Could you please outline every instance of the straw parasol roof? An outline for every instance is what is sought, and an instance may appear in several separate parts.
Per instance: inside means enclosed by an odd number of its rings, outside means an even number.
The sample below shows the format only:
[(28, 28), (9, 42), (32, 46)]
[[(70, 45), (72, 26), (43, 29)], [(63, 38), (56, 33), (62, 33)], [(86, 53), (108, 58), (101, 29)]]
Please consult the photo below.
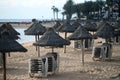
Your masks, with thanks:
[(20, 35), (20, 33), (16, 31), (10, 23), (6, 23), (6, 26), (11, 32), (12, 33), (16, 35)]
[(68, 45), (71, 43), (69, 41), (64, 39), (55, 32), (53, 28), (48, 28), (48, 29), (39, 40), (35, 43), (32, 45), (43, 46), (47, 46), (60, 47), (64, 45)]
[[(35, 35), (35, 41), (38, 41), (39, 39), (39, 35), (44, 35), (42, 34), (46, 31), (46, 27), (40, 24), (42, 23), (38, 21), (34, 21), (34, 22), (28, 29), (24, 31), (25, 33), (25, 35)], [(38, 49), (38, 54), (39, 54), (39, 46), (37, 50), (37, 45), (36, 47), (36, 52)], [(38, 55), (38, 56), (39, 56), (39, 55)]]
[(82, 63), (84, 66), (84, 48), (83, 45), (84, 47), (83, 43), (84, 39), (88, 39), (92, 38), (92, 36), (87, 30), (82, 27), (84, 26), (79, 26), (75, 32), (68, 37), (70, 40), (81, 40), (81, 46), (82, 52), (81, 50), (82, 54)]
[(6, 32), (1, 35), (0, 36), (0, 51), (3, 56), (3, 80), (6, 80), (6, 57), (5, 53), (8, 52), (19, 52), (17, 51), (21, 52), (25, 52), (28, 50), (26, 49), (16, 41), (13, 39), (9, 39), (8, 36), (10, 35), (6, 34)]
[(3, 37), (6, 35), (2, 35), (1, 37), (0, 35), (0, 52), (16, 52), (17, 51), (22, 52), (26, 52), (27, 50), (20, 44), (14, 40), (13, 39), (9, 39), (7, 35), (7, 37)]
[(100, 21), (97, 25), (97, 30), (103, 26), (106, 22), (107, 21), (104, 20)]
[(11, 24), (10, 26), (7, 22), (6, 24), (3, 24), (0, 28), (0, 35), (5, 32), (6, 32), (10, 35), (9, 36), (8, 38), (12, 39), (10, 38), (17, 40), (15, 39), (19, 39), (18, 35), (20, 34), (15, 30), (13, 30), (15, 29), (11, 27)]
[(46, 29), (43, 25), (42, 26), (40, 22), (36, 22), (32, 24), (28, 29), (24, 31), (25, 33), (25, 35), (42, 35), (46, 30)]
[(60, 32), (70, 32), (68, 33), (74, 32), (75, 28), (71, 25), (69, 21), (65, 21), (62, 25), (57, 28), (56, 30)]
[(72, 25), (74, 27), (74, 31), (80, 26), (82, 26), (79, 22), (78, 20), (77, 20), (73, 22)]
[[(65, 32), (65, 40), (67, 37), (67, 33), (71, 33), (74, 32), (75, 28), (70, 24), (70, 21), (66, 20), (63, 24), (56, 29), (57, 31), (61, 32)], [(64, 48), (64, 53), (66, 53), (66, 45)]]
[(104, 22), (103, 26), (100, 26), (102, 27), (98, 29), (98, 31), (93, 35), (96, 36), (107, 39), (113, 37), (114, 37), (114, 29), (113, 28), (109, 23), (105, 22)]
[(83, 26), (79, 26), (73, 34), (68, 37), (70, 40), (74, 40), (87, 39), (92, 38), (92, 36), (86, 29), (85, 30)]
[(86, 22), (84, 25), (85, 29), (87, 29), (89, 31), (94, 31), (92, 32), (97, 31), (97, 24), (96, 26), (94, 22), (94, 24), (90, 22)]
[(60, 22), (58, 21), (54, 21), (56, 22), (54, 26), (52, 27), (56, 30), (59, 26), (61, 26)]

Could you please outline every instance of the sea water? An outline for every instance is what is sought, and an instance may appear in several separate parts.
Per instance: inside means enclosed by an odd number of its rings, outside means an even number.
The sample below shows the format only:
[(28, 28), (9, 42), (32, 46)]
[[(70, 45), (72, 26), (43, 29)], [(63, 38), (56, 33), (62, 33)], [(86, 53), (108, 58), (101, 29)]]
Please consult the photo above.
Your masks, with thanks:
[(20, 33), (19, 37), (21, 38), (17, 40), (19, 43), (23, 43), (33, 41), (35, 41), (35, 36), (31, 35), (25, 35), (24, 30), (26, 29), (22, 28), (19, 28), (15, 29), (15, 30)]

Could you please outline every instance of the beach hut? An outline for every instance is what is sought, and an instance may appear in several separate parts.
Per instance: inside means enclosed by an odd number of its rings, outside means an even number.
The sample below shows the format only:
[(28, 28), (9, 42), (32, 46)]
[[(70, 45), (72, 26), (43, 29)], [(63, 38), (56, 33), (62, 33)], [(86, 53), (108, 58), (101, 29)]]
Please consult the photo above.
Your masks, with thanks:
[(79, 26), (75, 32), (68, 37), (68, 39), (73, 40), (81, 40), (81, 44), (82, 56), (82, 63), (84, 66), (84, 45), (83, 47), (84, 43), (83, 45), (85, 39), (92, 39), (92, 35), (85, 29), (84, 28), (83, 26)]
[[(75, 31), (75, 27), (73, 27), (70, 23), (70, 21), (66, 20), (63, 24), (56, 29), (57, 31), (61, 32), (65, 32), (65, 39), (67, 39), (67, 33), (73, 33)], [(64, 48), (64, 53), (66, 53), (66, 45)]]
[[(6, 80), (6, 54), (7, 52), (26, 52), (28, 50), (24, 48), (23, 46), (13, 39), (8, 38), (9, 35), (4, 32), (4, 33), (3, 33), (0, 35), (0, 51), (1, 53), (0, 54), (2, 54), (3, 58), (2, 59), (3, 59), (3, 66), (2, 67), (3, 67), (3, 80)], [(4, 33), (5, 33), (5, 34)]]
[[(46, 27), (42, 25), (41, 24), (40, 22), (36, 21), (28, 28), (28, 29), (24, 31), (25, 33), (25, 35), (34, 35), (35, 37), (35, 41), (38, 41), (39, 37), (39, 35), (44, 35), (42, 34), (46, 31)], [(36, 47), (36, 51), (37, 49), (38, 48), (38, 56), (40, 56), (40, 53), (39, 48), (40, 47)]]

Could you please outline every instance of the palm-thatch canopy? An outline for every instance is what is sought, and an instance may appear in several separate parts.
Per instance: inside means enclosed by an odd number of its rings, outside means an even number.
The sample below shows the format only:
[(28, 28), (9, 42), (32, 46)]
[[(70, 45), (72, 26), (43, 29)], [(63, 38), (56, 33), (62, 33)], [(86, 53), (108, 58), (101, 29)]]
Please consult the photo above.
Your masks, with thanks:
[(56, 21), (55, 25), (52, 27), (56, 30), (59, 26), (61, 26), (60, 22), (58, 21)]
[(86, 29), (85, 30), (83, 26), (79, 26), (75, 32), (68, 37), (70, 40), (81, 40), (81, 44), (82, 52), (81, 50), (82, 54), (82, 63), (84, 66), (84, 52), (83, 41), (84, 39), (88, 39), (92, 38), (92, 36)]
[(20, 34), (15, 30), (13, 30), (15, 29), (11, 27), (11, 24), (10, 26), (7, 22), (7, 24), (3, 24), (0, 28), (0, 35), (3, 35), (4, 32), (4, 35), (6, 31), (8, 35), (9, 34), (8, 38), (11, 39), (16, 39), (14, 40), (19, 39), (18, 35)]
[[(6, 57), (5, 53), (8, 52), (25, 52), (28, 50), (26, 49), (16, 41), (13, 39), (9, 39), (8, 37), (9, 35), (5, 33), (7, 32), (4, 33), (1, 35), (0, 36), (0, 52), (2, 53), (3, 57), (3, 67), (2, 65), (3, 69), (3, 80), (6, 80)], [(4, 34), (4, 35), (3, 36), (3, 34)]]
[(90, 22), (86, 22), (84, 25), (85, 29), (87, 29), (89, 31), (94, 31), (92, 32), (97, 31), (97, 24), (96, 26), (94, 22), (94, 24)]
[(8, 30), (12, 31), (10, 32), (16, 35), (20, 35), (20, 33), (16, 31), (10, 23), (6, 23), (6, 28), (7, 26)]
[(42, 35), (46, 30), (45, 26), (41, 25), (41, 23), (40, 22), (36, 22), (32, 24), (28, 29), (24, 31), (25, 33), (25, 35)]
[(1, 39), (0, 37), (0, 52), (18, 52), (16, 51), (21, 52), (26, 52), (28, 50), (26, 49), (16, 41), (11, 39), (5, 38), (6, 39)]
[(22, 52), (26, 52), (28, 50), (23, 47), (23, 46), (13, 39), (11, 38), (10, 40), (11, 35), (10, 37), (8, 32), (4, 32), (4, 33), (0, 35), (0, 52), (16, 52), (17, 51)]
[(103, 25), (107, 22), (103, 20), (101, 21), (97, 24), (97, 30), (103, 26)]
[(95, 36), (103, 38), (108, 39), (112, 37), (114, 37), (114, 29), (109, 23), (105, 22), (104, 23), (98, 30), (94, 35)]
[(116, 21), (118, 22), (113, 22), (115, 23), (111, 24), (112, 25), (114, 29), (119, 29), (120, 31), (120, 21)]
[(69, 45), (70, 43), (70, 41), (64, 39), (55, 32), (53, 28), (48, 28), (48, 29), (39, 40), (35, 43), (32, 45), (43, 46), (49, 46), (60, 47), (64, 45)]
[(87, 39), (92, 38), (92, 36), (83, 26), (79, 26), (75, 32), (67, 38), (71, 39), (69, 40), (74, 40)]
[(65, 21), (62, 25), (57, 28), (56, 30), (60, 32), (70, 32), (68, 33), (74, 32), (75, 28), (71, 25), (69, 21)]
[(80, 21), (77, 20), (72, 23), (72, 27), (74, 27), (74, 32), (79, 26), (83, 26), (78, 22)]

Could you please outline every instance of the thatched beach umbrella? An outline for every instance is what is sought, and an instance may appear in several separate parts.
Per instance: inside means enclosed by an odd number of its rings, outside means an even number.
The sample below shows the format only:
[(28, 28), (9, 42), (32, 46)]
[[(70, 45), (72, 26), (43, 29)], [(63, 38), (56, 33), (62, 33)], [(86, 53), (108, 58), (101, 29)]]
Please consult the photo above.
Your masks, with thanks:
[(53, 48), (56, 47), (62, 47), (64, 45), (69, 45), (70, 43), (70, 41), (69, 41), (65, 39), (64, 39), (55, 32), (53, 28), (48, 28), (48, 29), (39, 40), (35, 43), (32, 45), (39, 46), (43, 46), (41, 47), (48, 46), (52, 47), (52, 51), (53, 53)]
[[(11, 38), (15, 40), (19, 39), (19, 36), (17, 36), (21, 34), (15, 30), (10, 23), (5, 23), (1, 25), (0, 30), (0, 34), (5, 33), (3, 32), (8, 32), (9, 36), (8, 38), (11, 39)], [(10, 56), (10, 52), (8, 55)]]
[(97, 25), (97, 30), (103, 26), (106, 22), (105, 20), (103, 20), (99, 21), (99, 23)]
[(83, 43), (84, 39), (91, 39), (92, 37), (92, 36), (87, 30), (82, 27), (84, 26), (79, 26), (77, 30), (71, 35), (68, 37), (70, 40), (81, 40), (81, 44), (82, 54), (82, 63), (84, 66), (84, 50)]
[(83, 26), (79, 23), (79, 20), (75, 20), (72, 24), (72, 27), (74, 27), (74, 32), (79, 26)]
[(94, 35), (94, 32), (97, 31), (97, 24), (96, 26), (94, 22), (94, 24), (90, 22), (87, 21), (84, 25), (85, 29), (89, 31), (92, 31)]
[(103, 26), (100, 27), (94, 35), (95, 36), (103, 38), (106, 40), (107, 43), (109, 39), (113, 37), (114, 37), (114, 29), (113, 28), (109, 23), (105, 22), (104, 22)]
[[(70, 23), (70, 21), (65, 21), (61, 26), (57, 28), (57, 31), (61, 32), (65, 32), (65, 39), (67, 39), (67, 33), (71, 33), (75, 31), (75, 29)], [(65, 45), (64, 52), (65, 54), (66, 52), (66, 47)]]
[(1, 36), (0, 34), (0, 51), (3, 56), (3, 80), (6, 80), (6, 52), (25, 52), (28, 50), (26, 49), (16, 41), (14, 39), (10, 39), (8, 38), (9, 34), (8, 36), (5, 32), (5, 35), (4, 32)]
[[(94, 36), (94, 32), (97, 31), (97, 25), (94, 23), (89, 22), (91, 21), (85, 21), (87, 22), (83, 25), (86, 30), (93, 32), (92, 36), (93, 34)], [(92, 46), (93, 48), (94, 40), (94, 39), (92, 39)]]
[(60, 22), (59, 21), (55, 21), (55, 25), (52, 27), (56, 30), (59, 26), (61, 26)]
[(16, 35), (20, 35), (20, 33), (16, 31), (10, 23), (6, 23), (7, 27), (11, 32), (12, 33), (14, 33)]
[[(46, 27), (40, 24), (42, 23), (38, 22), (34, 22), (28, 29), (24, 31), (25, 33), (25, 35), (34, 35), (35, 37), (35, 41), (38, 41), (39, 37), (39, 35), (44, 35), (42, 34), (46, 31)], [(39, 47), (38, 50), (38, 56), (40, 56), (39, 53), (40, 55), (39, 51)], [(37, 46), (36, 49), (37, 51)]]
[(9, 33), (9, 37), (15, 39), (16, 40), (20, 38), (17, 36), (21, 34), (19, 33), (8, 23), (5, 24), (2, 24), (1, 28), (0, 26), (0, 34), (1, 34), (6, 31)]

